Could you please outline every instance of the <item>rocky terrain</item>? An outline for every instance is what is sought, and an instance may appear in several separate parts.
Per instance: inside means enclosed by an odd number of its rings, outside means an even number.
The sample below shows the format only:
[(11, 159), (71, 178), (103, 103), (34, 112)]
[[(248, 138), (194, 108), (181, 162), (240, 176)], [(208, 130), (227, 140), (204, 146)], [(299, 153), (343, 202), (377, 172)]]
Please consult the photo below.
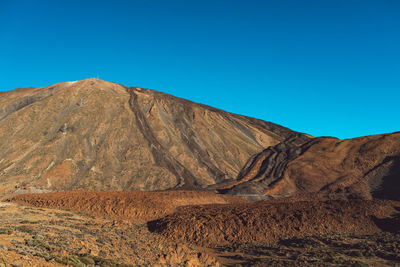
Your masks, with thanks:
[(172, 243), (161, 236), (150, 233), (145, 224), (137, 224), (127, 220), (113, 220), (85, 215), (85, 214), (66, 211), (21, 206), (17, 204), (0, 202), (0, 266), (73, 266), (77, 267), (92, 266), (126, 267), (131, 266), (220, 266), (215, 258), (195, 250), (184, 244)]
[(400, 132), (396, 133), (369, 136), (343, 140), (329, 137), (323, 137), (315, 138), (298, 145), (293, 142), (283, 142), (277, 145), (269, 147), (252, 157), (241, 171), (236, 182), (219, 188), (220, 192), (228, 192), (234, 194), (254, 194), (265, 195), (276, 198), (282, 197), (306, 195), (316, 195), (334, 198), (359, 198), (366, 199), (379, 198), (400, 200)]
[[(208, 246), (224, 245), (237, 243), (260, 242), (269, 242), (301, 236), (305, 234), (310, 235), (317, 235), (337, 233), (358, 235), (375, 233), (381, 231), (384, 226), (383, 219), (397, 213), (400, 208), (400, 202), (360, 200), (300, 201), (267, 201), (250, 203), (192, 206), (182, 207), (176, 212), (157, 220), (149, 222), (149, 229), (172, 239), (187, 242)], [(393, 229), (384, 229), (396, 231), (400, 230), (400, 224)]]
[(0, 94), (0, 196), (9, 196), (20, 193), (71, 190), (143, 190), (148, 191), (172, 189), (216, 190), (257, 200), (313, 194), (369, 199), (376, 197), (399, 199), (400, 149), (400, 133), (378, 135), (342, 140), (330, 137), (313, 138), (272, 123), (230, 113), (152, 90), (125, 86), (96, 79), (61, 83), (47, 87), (18, 89)]
[(88, 191), (67, 191), (62, 192), (39, 194), (21, 194), (13, 197), (7, 200), (13, 202), (31, 206), (58, 209), (66, 209), (78, 212), (83, 212), (98, 217), (103, 217), (115, 219), (126, 219), (138, 223), (142, 223), (163, 217), (176, 211), (177, 208), (183, 206), (207, 204), (224, 204), (245, 203), (249, 202), (242, 198), (228, 195), (223, 195), (206, 192), (186, 191), (139, 192), (141, 191), (127, 192), (110, 192)]
[(312, 137), (269, 122), (230, 113), (152, 90), (125, 86), (96, 79), (62, 83), (40, 88), (26, 88), (0, 93), (0, 201), (0, 257), (0, 266), (230, 266), (400, 266), (400, 132), (341, 140), (333, 137)]
[[(60, 264), (78, 266), (183, 266), (283, 266), (397, 266), (400, 262), (400, 202), (384, 200), (312, 200), (304, 201), (292, 198), (258, 202), (248, 202), (239, 198), (182, 191), (174, 192), (86, 192), (68, 192), (18, 195), (5, 202), (0, 203), (0, 263), (17, 263), (21, 266), (56, 266)], [(165, 212), (161, 211), (160, 206), (167, 208)], [(63, 210), (48, 209), (56, 207)]]
[(336, 234), (301, 236), (289, 239), (283, 239), (277, 242), (243, 243), (221, 246), (215, 249), (218, 256), (219, 261), (226, 266), (330, 266), (341, 266), (345, 267), (350, 266), (358, 267), (377, 266), (399, 266), (400, 262), (399, 255), (400, 254), (399, 233), (378, 232), (374, 234), (366, 235)]
[(0, 94), (0, 196), (6, 196), (20, 189), (24, 192), (42, 192), (77, 189), (92, 190), (161, 190), (175, 188), (202, 189), (219, 184), (233, 181), (249, 157), (270, 146), (296, 136), (307, 139), (305, 135), (294, 132), (284, 127), (268, 122), (234, 114), (151, 90), (134, 87), (128, 87), (96, 79), (88, 79), (80, 81), (61, 83), (46, 87), (18, 89)]

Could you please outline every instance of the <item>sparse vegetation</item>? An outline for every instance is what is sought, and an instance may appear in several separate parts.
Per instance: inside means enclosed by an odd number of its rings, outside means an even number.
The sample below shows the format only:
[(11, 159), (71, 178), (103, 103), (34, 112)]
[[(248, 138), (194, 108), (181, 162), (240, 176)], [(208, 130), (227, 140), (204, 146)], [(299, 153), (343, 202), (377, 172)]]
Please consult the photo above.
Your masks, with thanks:
[(35, 232), (34, 228), (32, 226), (26, 225), (20, 225), (16, 227), (15, 230), (21, 232), (29, 233), (30, 234), (34, 234)]
[[(190, 259), (196, 265), (216, 265), (220, 261), (229, 260), (228, 266), (242, 265), (275, 266), (373, 266), (377, 263), (385, 265), (392, 265), (400, 263), (400, 233), (390, 232), (380, 232), (373, 228), (368, 228), (375, 231), (369, 234), (341, 232), (337, 234), (311, 231), (313, 236), (299, 230), (317, 226), (314, 221), (296, 221), (296, 218), (305, 218), (317, 215), (310, 208), (310, 202), (287, 202), (273, 201), (266, 203), (244, 203), (179, 207), (175, 213), (157, 221), (158, 225), (162, 220), (181, 216), (185, 219), (185, 227), (179, 227), (180, 231), (186, 232), (186, 227), (201, 229), (201, 234), (209, 233), (202, 237), (197, 229), (196, 236), (200, 240), (212, 240), (215, 236), (206, 231), (214, 230), (225, 234), (224, 241), (221, 245), (215, 246), (217, 242), (206, 244), (207, 250), (200, 244), (190, 243), (184, 244), (180, 247), (166, 238), (149, 230), (157, 229), (153, 223), (141, 224), (132, 221), (132, 217), (128, 220), (89, 217), (72, 211), (66, 212), (47, 209), (39, 210), (32, 207), (28, 212), (24, 209), (15, 209), (12, 213), (3, 208), (0, 213), (4, 220), (0, 221), (0, 234), (14, 246), (7, 248), (7, 254), (11, 251), (28, 258), (35, 257), (44, 263), (74, 266), (126, 266), (130, 263), (146, 266), (156, 263), (163, 265), (180, 266)], [(317, 203), (311, 203), (319, 213), (318, 220), (325, 214), (332, 216), (331, 209), (336, 210), (334, 219), (336, 230), (340, 229), (337, 222), (339, 217), (348, 218), (354, 214), (354, 209), (361, 210), (366, 222), (371, 219), (370, 212), (391, 210), (384, 205), (393, 203), (382, 201), (357, 201), (328, 201)], [(256, 240), (237, 240), (233, 242), (229, 238), (236, 237), (240, 234), (253, 238), (255, 234), (261, 236), (264, 231), (258, 231), (251, 235), (250, 227), (258, 226), (256, 222), (261, 222), (264, 226), (257, 229), (267, 228), (270, 233), (275, 231), (275, 238)], [(328, 226), (333, 221), (325, 216), (321, 221)], [(284, 235), (278, 236), (284, 231), (293, 231), (287, 239)], [(213, 223), (207, 227), (208, 215)], [(208, 254), (211, 249), (218, 259)], [(116, 204), (120, 195), (115, 195)], [(225, 226), (229, 226), (229, 231), (225, 231)], [(220, 219), (225, 224), (218, 224)], [(0, 257), (3, 250), (0, 246)], [(362, 221), (358, 215), (358, 222)], [(242, 228), (235, 228), (238, 224)], [(295, 214), (302, 216), (291, 216)]]
[(54, 259), (56, 262), (67, 265), (71, 265), (75, 267), (85, 267), (85, 264), (81, 262), (79, 258), (76, 256), (56, 256)]
[[(74, 266), (87, 266), (94, 265), (98, 266), (125, 267), (133, 262), (137, 265), (147, 266), (157, 262), (162, 255), (166, 255), (172, 251), (170, 244), (156, 235), (149, 233), (145, 224), (139, 225), (134, 223), (97, 218), (90, 218), (73, 213), (69, 216), (59, 215), (65, 213), (44, 209), (40, 211), (32, 207), (29, 213), (24, 212), (24, 209), (14, 207), (12, 213), (5, 209), (0, 212), (0, 235), (13, 246), (0, 247), (0, 258), (11, 253), (24, 256), (19, 258), (20, 262), (18, 266), (32, 265), (34, 261), (37, 266), (52, 266), (59, 264)], [(182, 261), (187, 257), (198, 257), (198, 252), (187, 248), (176, 258), (169, 258), (165, 260), (173, 266), (178, 266), (177, 261)], [(40, 221), (40, 225), (31, 223), (33, 221)], [(31, 215), (35, 216), (35, 220), (32, 219)]]
[(56, 212), (55, 215), (58, 217), (73, 217), (73, 214), (67, 213), (60, 213)]
[(0, 234), (4, 234), (8, 235), (12, 233), (12, 229), (8, 228), (0, 228)]
[(27, 240), (26, 243), (29, 246), (37, 248), (44, 250), (50, 250), (50, 245), (46, 242), (44, 237), (40, 235), (35, 235), (32, 240)]

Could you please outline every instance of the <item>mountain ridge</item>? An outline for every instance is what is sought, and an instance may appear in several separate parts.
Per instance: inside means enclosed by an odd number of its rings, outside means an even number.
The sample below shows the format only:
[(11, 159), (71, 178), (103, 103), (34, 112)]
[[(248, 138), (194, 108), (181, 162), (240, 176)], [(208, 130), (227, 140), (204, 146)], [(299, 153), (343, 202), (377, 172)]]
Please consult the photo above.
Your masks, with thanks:
[(349, 139), (341, 139), (330, 137), (319, 137), (309, 140), (298, 146), (288, 143), (282, 142), (274, 146), (270, 146), (258, 154), (251, 157), (239, 174), (236, 182), (218, 189), (224, 193), (240, 194), (244, 192), (268, 196), (273, 198), (306, 196), (311, 197), (354, 198), (372, 199), (377, 198), (399, 200), (400, 178), (400, 132), (367, 136)]
[(242, 196), (255, 200), (288, 197), (352, 197), (368, 199), (376, 197), (398, 199), (400, 168), (400, 132), (347, 139), (339, 139), (335, 137), (313, 137), (270, 122), (232, 113), (154, 90), (127, 86), (91, 78), (79, 81), (58, 83), (47, 87), (18, 89), (0, 94), (0, 196), (28, 192), (41, 192), (71, 190), (130, 191), (134, 190), (153, 191), (176, 189), (215, 191)]
[(103, 190), (130, 190), (205, 189), (218, 183), (234, 180), (241, 167), (250, 156), (269, 146), (274, 145), (294, 135), (301, 134), (279, 125), (240, 115), (231, 113), (153, 90), (125, 86), (92, 78), (80, 81), (59, 83), (47, 87), (20, 89), (6, 92), (0, 96), (0, 149), (0, 193), (13, 192), (14, 188), (26, 184), (38, 190), (63, 190), (80, 189)]

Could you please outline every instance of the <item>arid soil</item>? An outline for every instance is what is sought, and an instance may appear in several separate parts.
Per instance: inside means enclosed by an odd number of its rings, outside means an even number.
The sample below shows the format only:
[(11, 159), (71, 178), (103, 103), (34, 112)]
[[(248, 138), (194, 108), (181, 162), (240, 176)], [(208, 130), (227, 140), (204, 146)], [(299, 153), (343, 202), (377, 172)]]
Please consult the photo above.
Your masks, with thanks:
[[(17, 259), (27, 266), (27, 262), (42, 264), (68, 263), (74, 266), (89, 261), (101, 266), (149, 265), (158, 266), (216, 266), (220, 264), (226, 266), (318, 266), (398, 266), (400, 262), (400, 202), (384, 200), (368, 200), (354, 199), (350, 200), (296, 199), (291, 198), (258, 202), (249, 202), (235, 197), (202, 192), (181, 191), (161, 192), (72, 192), (18, 195), (1, 205), (0, 235), (3, 245), (0, 249), (0, 256)], [(63, 210), (51, 210), (44, 207), (58, 208)], [(23, 207), (15, 202), (30, 206)]]
[(198, 189), (232, 180), (236, 178), (241, 168), (250, 157), (268, 146), (275, 145), (293, 136), (306, 136), (273, 123), (230, 113), (152, 90), (125, 86), (96, 79), (87, 79), (81, 81), (60, 83), (46, 87), (19, 89), (0, 94), (0, 196), (6, 196), (14, 192), (16, 187), (27, 187), (28, 191), (93, 190), (141, 190), (150, 191), (170, 189)]
[(244, 204), (240, 204), (189, 206), (178, 208), (177, 212), (149, 223), (149, 229), (162, 235), (172, 240), (193, 243), (204, 246), (216, 246), (224, 244), (256, 242), (269, 242), (306, 235), (318, 235), (335, 233), (361, 235), (370, 234), (381, 231), (385, 224), (383, 219), (397, 213), (396, 207), (400, 207), (400, 202), (377, 200), (332, 200), (328, 201), (267, 201)]
[(211, 204), (245, 203), (247, 201), (239, 197), (206, 192), (188, 191), (178, 191), (144, 192), (139, 191), (131, 192), (111, 192), (89, 191), (70, 191), (66, 192), (35, 194), (23, 194), (12, 197), (9, 201), (31, 206), (69, 210), (99, 216), (116, 219), (129, 219), (134, 222), (142, 223), (162, 217), (175, 211), (177, 207), (190, 205)]
[(283, 239), (277, 242), (243, 243), (232, 244), (218, 247), (208, 252), (214, 255), (218, 255), (218, 259), (220, 263), (226, 266), (301, 266), (341, 266), (345, 267), (352, 266), (357, 267), (396, 266), (400, 266), (400, 233), (380, 232), (374, 234), (368, 235), (334, 234), (307, 236), (288, 239)]
[(220, 187), (220, 191), (235, 194), (264, 194), (275, 198), (292, 196), (310, 193), (324, 195), (335, 195), (339, 198), (358, 198), (367, 199), (378, 198), (400, 200), (400, 132), (396, 133), (368, 136), (358, 138), (342, 140), (335, 138), (325, 137), (315, 138), (300, 145), (284, 142), (268, 148), (251, 158), (241, 171), (236, 182)]
[(220, 266), (215, 258), (204, 253), (197, 251), (185, 244), (172, 243), (161, 236), (149, 232), (145, 224), (137, 224), (127, 220), (113, 220), (93, 217), (84, 214), (57, 210), (23, 206), (15, 203), (0, 202), (0, 266), (73, 266), (77, 267), (92, 266), (107, 266), (112, 267), (121, 266)]
[(220, 266), (400, 266), (400, 132), (342, 140), (332, 137), (312, 137), (269, 122), (230, 113), (152, 90), (125, 86), (96, 79), (61, 83), (46, 87), (21, 89), (0, 93), (0, 201), (0, 261), (0, 267), (7, 266)]

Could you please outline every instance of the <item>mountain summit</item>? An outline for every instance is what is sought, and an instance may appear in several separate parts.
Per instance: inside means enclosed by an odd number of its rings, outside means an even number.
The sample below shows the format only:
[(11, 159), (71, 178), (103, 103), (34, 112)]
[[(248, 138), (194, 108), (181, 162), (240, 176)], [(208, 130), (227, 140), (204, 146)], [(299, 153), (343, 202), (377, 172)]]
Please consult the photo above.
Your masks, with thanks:
[(28, 187), (33, 191), (80, 189), (105, 190), (162, 190), (175, 188), (199, 189), (234, 181), (245, 163), (250, 157), (266, 148), (287, 140), (302, 141), (310, 139), (305, 135), (269, 122), (234, 114), (152, 90), (135, 87), (128, 87), (118, 84), (92, 78), (79, 81), (58, 83), (47, 87), (18, 89), (0, 93), (0, 195), (12, 193), (17, 188)]

